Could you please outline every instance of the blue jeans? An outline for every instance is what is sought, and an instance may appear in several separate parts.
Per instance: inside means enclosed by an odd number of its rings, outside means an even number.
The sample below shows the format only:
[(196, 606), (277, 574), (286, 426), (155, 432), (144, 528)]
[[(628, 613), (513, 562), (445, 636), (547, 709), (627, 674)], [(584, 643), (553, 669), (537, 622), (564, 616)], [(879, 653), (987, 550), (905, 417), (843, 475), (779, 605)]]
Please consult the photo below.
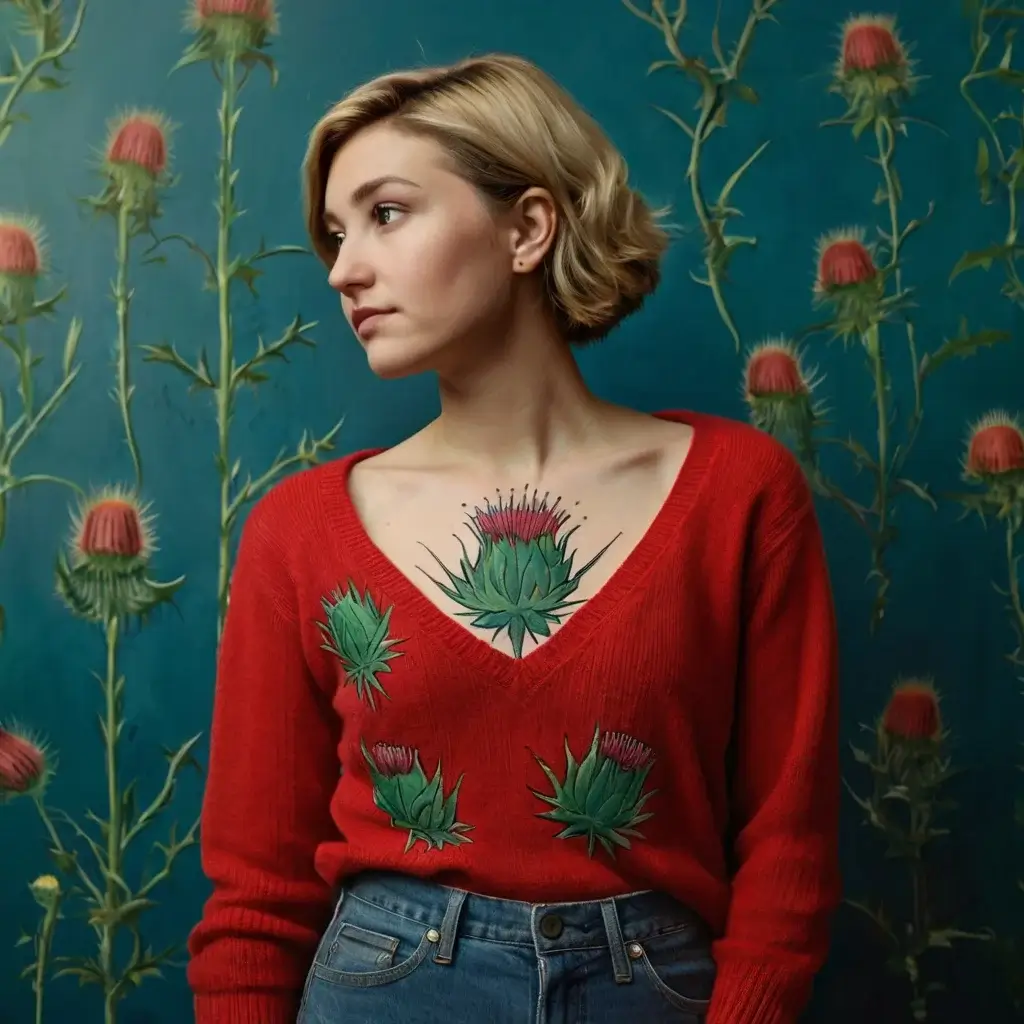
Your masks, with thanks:
[(593, 902), (532, 904), (489, 898), (399, 875), (375, 874), (350, 878), (342, 891), (307, 978), (297, 1024), (605, 1024), (701, 1024), (708, 1008), (715, 975), (708, 928), (696, 915), (667, 896), (647, 891)]

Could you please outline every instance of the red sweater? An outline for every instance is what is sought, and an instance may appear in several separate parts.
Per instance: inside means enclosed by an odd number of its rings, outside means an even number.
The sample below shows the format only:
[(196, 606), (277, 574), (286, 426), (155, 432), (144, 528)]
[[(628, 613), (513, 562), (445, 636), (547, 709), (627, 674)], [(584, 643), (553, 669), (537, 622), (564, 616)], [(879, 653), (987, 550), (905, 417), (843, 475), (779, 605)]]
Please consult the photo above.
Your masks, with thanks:
[[(669, 891), (711, 923), (718, 974), (707, 1024), (795, 1024), (828, 946), (828, 919), (839, 898), (837, 827), (839, 798), (836, 639), (828, 574), (810, 493), (795, 459), (775, 440), (741, 423), (690, 412), (660, 414), (694, 425), (693, 443), (675, 485), (648, 532), (607, 584), (545, 642), (515, 660), (437, 609), (368, 539), (347, 496), (346, 476), (363, 451), (283, 480), (254, 507), (243, 530), (220, 655), (202, 828), (203, 866), (215, 889), (189, 942), (197, 1024), (293, 1024), (305, 976), (330, 912), (331, 886), (361, 869), (391, 869), (492, 896), (534, 902), (596, 899), (645, 888)], [(607, 762), (620, 798), (603, 823), (571, 829), (575, 791), (566, 786), (567, 748), (578, 766), (589, 757), (594, 774)], [(407, 808), (436, 778), (442, 798), (428, 817)]]

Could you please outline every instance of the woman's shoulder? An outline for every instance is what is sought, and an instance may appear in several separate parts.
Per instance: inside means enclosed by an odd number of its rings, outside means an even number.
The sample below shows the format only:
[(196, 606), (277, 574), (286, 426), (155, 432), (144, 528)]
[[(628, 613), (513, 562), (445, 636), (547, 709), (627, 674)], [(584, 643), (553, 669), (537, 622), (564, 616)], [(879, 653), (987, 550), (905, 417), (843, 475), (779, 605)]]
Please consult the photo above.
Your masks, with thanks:
[(714, 471), (725, 479), (734, 479), (745, 482), (755, 490), (785, 488), (806, 486), (804, 471), (795, 455), (782, 441), (747, 422), (719, 414), (685, 409), (670, 409), (656, 413), (659, 417), (689, 424), (694, 431), (694, 441), (713, 454)]
[(296, 470), (273, 484), (253, 502), (246, 523), (248, 528), (270, 533), (280, 540), (303, 532), (301, 528), (303, 524), (313, 525), (324, 518), (336, 514), (343, 504), (347, 486), (347, 479), (354, 464), (375, 454), (377, 449), (355, 451)]

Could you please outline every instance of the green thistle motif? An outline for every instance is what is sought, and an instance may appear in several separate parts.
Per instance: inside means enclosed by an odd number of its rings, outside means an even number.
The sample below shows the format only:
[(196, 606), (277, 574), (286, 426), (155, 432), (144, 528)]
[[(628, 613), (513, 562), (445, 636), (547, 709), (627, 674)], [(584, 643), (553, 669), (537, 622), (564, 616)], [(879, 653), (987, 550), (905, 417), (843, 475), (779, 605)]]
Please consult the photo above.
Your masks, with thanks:
[(432, 778), (428, 779), (421, 766), (418, 749), (406, 746), (397, 746), (381, 742), (375, 744), (371, 753), (361, 741), (362, 750), (373, 784), (375, 805), (389, 816), (392, 827), (409, 831), (404, 853), (409, 851), (421, 839), (428, 849), (443, 849), (446, 844), (455, 845), (472, 842), (463, 832), (471, 830), (473, 826), (456, 821), (457, 799), (464, 776), (460, 776), (450, 794), (445, 798), (442, 770), (439, 762)]
[(450, 586), (426, 575), (444, 594), (467, 610), (459, 615), (472, 617), (472, 626), (493, 631), (492, 639), (507, 631), (516, 658), (522, 658), (525, 635), (529, 634), (532, 640), (550, 636), (550, 624), (560, 624), (570, 608), (583, 602), (567, 600), (578, 588), (580, 580), (606, 552), (618, 535), (577, 571), (573, 573), (574, 552), (568, 551), (568, 543), (578, 525), (558, 538), (558, 532), (570, 516), (559, 508), (559, 498), (549, 507), (547, 494), (539, 499), (536, 490), (529, 500), (525, 492), (517, 504), (513, 490), (506, 500), (499, 491), (496, 505), (486, 500), (484, 510), (477, 507), (469, 517), (469, 527), (479, 544), (475, 559), (471, 559), (461, 539), (462, 554), (458, 574), (452, 572), (428, 549), (448, 578)]
[(389, 638), (389, 626), (393, 605), (382, 614), (368, 591), (362, 596), (350, 579), (346, 591), (334, 590), (332, 599), (322, 598), (322, 605), (327, 616), (326, 621), (317, 623), (327, 642), (321, 646), (341, 659), (346, 677), (346, 684), (355, 685), (358, 698), (367, 701), (371, 709), (376, 710), (375, 692), (391, 699), (378, 678), (379, 674), (392, 672), (388, 661), (404, 653), (391, 649), (402, 640)]
[(534, 795), (553, 807), (537, 815), (566, 825), (555, 837), (565, 839), (587, 836), (588, 855), (592, 856), (597, 842), (614, 858), (616, 847), (631, 849), (630, 837), (644, 839), (636, 826), (653, 816), (650, 812), (642, 812), (642, 808), (658, 790), (641, 792), (654, 761), (653, 751), (640, 741), (623, 733), (601, 732), (597, 725), (590, 747), (582, 761), (578, 763), (565, 739), (566, 768), (564, 781), (538, 756), (534, 756), (553, 787), (554, 797), (531, 789)]

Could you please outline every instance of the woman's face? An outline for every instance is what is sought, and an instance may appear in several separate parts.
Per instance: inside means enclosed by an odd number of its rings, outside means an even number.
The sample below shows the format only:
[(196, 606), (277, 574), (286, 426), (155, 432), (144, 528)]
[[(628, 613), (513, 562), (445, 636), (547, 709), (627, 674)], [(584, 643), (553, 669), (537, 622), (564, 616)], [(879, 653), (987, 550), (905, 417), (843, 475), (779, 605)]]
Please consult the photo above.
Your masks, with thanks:
[(341, 296), (343, 310), (365, 351), (371, 368), (379, 377), (399, 377), (426, 371), (454, 371), (486, 338), (499, 337), (509, 311), (514, 279), (524, 266), (515, 266), (522, 232), (515, 216), (497, 213), (471, 184), (455, 174), (440, 147), (431, 139), (410, 135), (381, 123), (358, 132), (335, 155), (325, 188), (325, 223), (339, 247), (328, 281)]

